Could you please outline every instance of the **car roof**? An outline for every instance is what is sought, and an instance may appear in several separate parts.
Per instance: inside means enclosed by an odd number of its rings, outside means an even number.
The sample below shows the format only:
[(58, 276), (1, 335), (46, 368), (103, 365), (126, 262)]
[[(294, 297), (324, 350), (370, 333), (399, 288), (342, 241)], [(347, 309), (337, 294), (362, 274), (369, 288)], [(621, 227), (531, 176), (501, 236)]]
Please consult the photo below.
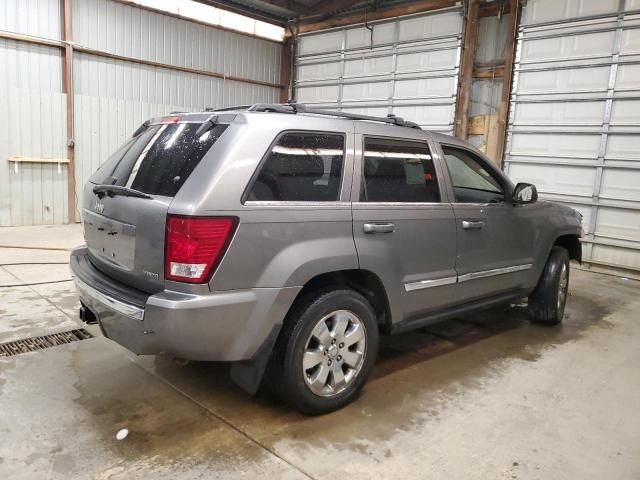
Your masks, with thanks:
[(231, 122), (239, 116), (250, 118), (256, 118), (274, 117), (281, 121), (290, 121), (295, 128), (304, 128), (315, 129), (321, 126), (329, 131), (336, 130), (352, 131), (355, 125), (358, 131), (362, 133), (395, 136), (424, 137), (427, 133), (435, 142), (466, 147), (471, 147), (468, 143), (448, 134), (434, 131), (391, 124), (380, 121), (355, 119), (329, 115), (304, 112), (292, 113), (265, 111), (250, 111), (245, 105), (226, 109), (208, 110), (192, 112), (173, 112), (166, 116), (153, 119), (151, 123), (156, 123), (171, 117), (179, 117), (181, 121), (197, 121), (204, 122), (213, 115), (217, 115), (222, 122)]

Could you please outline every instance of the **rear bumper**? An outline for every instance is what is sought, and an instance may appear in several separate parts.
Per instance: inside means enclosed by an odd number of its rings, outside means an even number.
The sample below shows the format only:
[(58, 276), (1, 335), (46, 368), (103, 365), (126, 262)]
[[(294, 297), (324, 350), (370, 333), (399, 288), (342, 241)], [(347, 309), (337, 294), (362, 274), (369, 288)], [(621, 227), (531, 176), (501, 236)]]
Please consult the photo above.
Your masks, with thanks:
[(164, 354), (192, 360), (223, 361), (237, 361), (251, 359), (276, 326), (280, 324), (301, 287), (280, 288), (265, 288), (216, 292), (205, 295), (197, 295), (167, 290), (151, 295), (132, 289), (108, 277), (94, 267), (89, 260), (87, 248), (81, 247), (72, 251), (70, 262), (71, 272), (82, 303), (87, 308), (95, 315), (105, 336), (137, 354)]

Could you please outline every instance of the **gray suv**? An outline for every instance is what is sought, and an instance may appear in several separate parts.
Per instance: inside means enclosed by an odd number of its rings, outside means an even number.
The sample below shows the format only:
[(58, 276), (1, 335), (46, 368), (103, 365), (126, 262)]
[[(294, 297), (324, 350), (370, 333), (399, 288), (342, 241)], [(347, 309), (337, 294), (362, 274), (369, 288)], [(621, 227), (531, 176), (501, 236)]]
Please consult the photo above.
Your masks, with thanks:
[(381, 118), (311, 109), (300, 104), (268, 105), (173, 115), (148, 121), (96, 171), (84, 188), (82, 213), (86, 245), (72, 251), (70, 265), (82, 304), (80, 315), (86, 323), (99, 323), (103, 335), (137, 354), (164, 354), (191, 360), (232, 362), (231, 375), (235, 382), (252, 395), (263, 383), (296, 408), (311, 415), (335, 410), (353, 400), (363, 386), (376, 359), (379, 336), (400, 333), (484, 307), (528, 297), (531, 318), (548, 326), (562, 321), (568, 285), (570, 259), (581, 260), (581, 216), (571, 208), (538, 200), (534, 185), (514, 184), (477, 150), (450, 136), (428, 132), (396, 116)]

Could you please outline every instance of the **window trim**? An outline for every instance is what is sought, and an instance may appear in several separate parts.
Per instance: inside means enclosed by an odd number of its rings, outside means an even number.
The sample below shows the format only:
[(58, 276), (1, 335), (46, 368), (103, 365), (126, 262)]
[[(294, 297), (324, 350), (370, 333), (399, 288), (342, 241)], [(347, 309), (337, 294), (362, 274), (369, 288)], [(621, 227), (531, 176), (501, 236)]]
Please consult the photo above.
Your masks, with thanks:
[[(448, 143), (440, 143), (440, 147), (442, 154), (442, 163), (448, 177), (451, 193), (451, 204), (460, 205), (502, 206), (510, 203), (508, 200), (512, 187), (507, 178), (489, 161), (484, 158), (477, 152), (465, 146)], [(454, 186), (450, 171), (446, 161), (445, 148), (448, 148), (461, 151), (471, 155), (472, 159), (477, 160), (480, 165), (496, 180), (503, 189), (504, 199), (503, 203), (473, 202), (460, 202), (456, 201)]]
[[(446, 205), (448, 197), (443, 189), (443, 184), (441, 174), (438, 170), (436, 159), (433, 146), (427, 138), (419, 139), (393, 136), (371, 135), (362, 132), (361, 138), (360, 173), (360, 183), (357, 187), (358, 201), (351, 201), (361, 206), (373, 205), (378, 206), (387, 206), (391, 207), (396, 206), (402, 207), (411, 206), (423, 206)], [(367, 139), (391, 140), (401, 142), (425, 145), (429, 152), (436, 176), (440, 198), (440, 202), (410, 202), (390, 201), (376, 202), (363, 200), (363, 187), (365, 180), (364, 165), (365, 167), (365, 145)]]
[[(269, 146), (258, 163), (247, 184), (241, 196), (240, 201), (241, 205), (246, 205), (253, 206), (270, 204), (269, 206), (291, 205), (294, 204), (301, 206), (313, 204), (332, 205), (341, 202), (343, 184), (344, 180), (345, 168), (347, 153), (347, 134), (343, 132), (312, 130), (288, 129), (279, 132)], [(310, 134), (321, 134), (339, 136), (343, 137), (343, 157), (339, 188), (338, 189), (338, 199), (329, 201), (292, 201), (282, 200), (278, 201), (266, 200), (247, 200), (258, 178), (274, 147), (283, 136), (291, 133)]]

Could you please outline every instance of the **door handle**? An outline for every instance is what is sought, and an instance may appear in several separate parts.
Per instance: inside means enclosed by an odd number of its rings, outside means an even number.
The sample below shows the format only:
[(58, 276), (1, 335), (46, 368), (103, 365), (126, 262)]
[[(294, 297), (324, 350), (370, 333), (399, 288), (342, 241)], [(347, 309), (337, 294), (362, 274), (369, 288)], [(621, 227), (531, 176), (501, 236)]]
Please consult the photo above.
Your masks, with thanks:
[(390, 233), (394, 231), (394, 223), (364, 223), (363, 227), (364, 233)]
[(484, 221), (472, 221), (464, 220), (463, 219), (462, 224), (463, 229), (481, 229), (484, 227), (485, 223)]

